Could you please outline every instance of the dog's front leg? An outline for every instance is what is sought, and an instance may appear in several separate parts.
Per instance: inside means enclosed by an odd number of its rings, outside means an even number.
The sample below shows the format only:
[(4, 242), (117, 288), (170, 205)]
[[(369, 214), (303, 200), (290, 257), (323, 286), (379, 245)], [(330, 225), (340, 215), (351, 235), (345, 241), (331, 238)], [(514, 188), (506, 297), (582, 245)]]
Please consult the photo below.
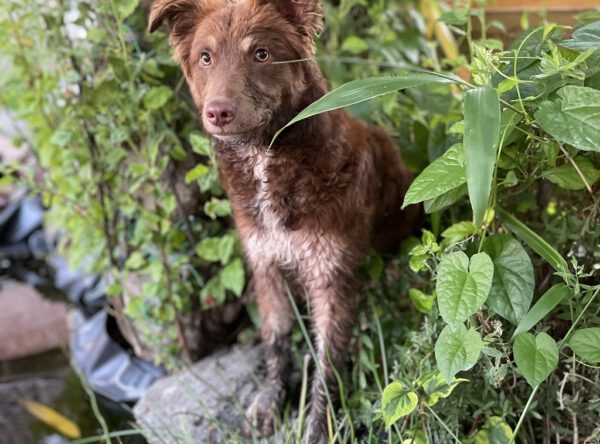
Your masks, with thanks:
[(339, 390), (338, 379), (335, 373), (343, 378), (343, 371), (348, 355), (348, 348), (355, 319), (358, 300), (358, 295), (352, 282), (352, 278), (340, 272), (323, 281), (319, 279), (322, 283), (309, 289), (310, 303), (316, 329), (316, 349), (317, 361), (311, 389), (311, 404), (308, 420), (309, 444), (319, 444), (328, 442), (327, 422), (328, 394), (335, 406), (338, 400)]
[(264, 351), (264, 357), (266, 365), (266, 379), (246, 413), (249, 422), (265, 435), (271, 435), (274, 430), (274, 422), (284, 403), (289, 373), (291, 354), (289, 335), (294, 323), (294, 314), (284, 287), (283, 276), (275, 263), (266, 265), (254, 267), (254, 277), (257, 303), (261, 321), (261, 334)]

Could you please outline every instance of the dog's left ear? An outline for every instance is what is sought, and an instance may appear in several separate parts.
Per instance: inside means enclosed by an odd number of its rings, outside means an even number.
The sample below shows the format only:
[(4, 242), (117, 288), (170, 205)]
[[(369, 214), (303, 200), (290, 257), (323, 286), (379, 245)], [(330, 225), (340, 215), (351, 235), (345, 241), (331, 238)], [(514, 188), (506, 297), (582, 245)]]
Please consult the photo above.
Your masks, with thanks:
[(323, 14), (321, 0), (259, 0), (259, 2), (272, 4), (288, 21), (294, 25), (306, 36), (311, 38), (320, 33), (323, 28)]

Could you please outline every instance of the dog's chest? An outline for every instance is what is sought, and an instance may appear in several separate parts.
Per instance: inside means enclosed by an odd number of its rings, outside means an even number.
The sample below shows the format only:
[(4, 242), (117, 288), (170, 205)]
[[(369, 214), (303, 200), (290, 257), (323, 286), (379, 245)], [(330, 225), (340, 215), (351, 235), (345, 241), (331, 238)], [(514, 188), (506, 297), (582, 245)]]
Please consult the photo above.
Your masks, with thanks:
[(292, 230), (286, 220), (294, 213), (293, 205), (303, 200), (296, 196), (290, 195), (292, 188), (285, 187), (281, 188), (281, 178), (273, 177), (273, 172), (270, 167), (273, 158), (260, 152), (254, 159), (252, 170), (256, 190), (252, 205), (255, 228), (247, 233), (245, 240), (247, 257), (256, 262), (274, 262), (285, 268), (293, 269), (307, 267), (311, 267), (317, 270), (338, 263), (339, 259), (339, 245), (335, 240), (318, 232), (306, 228), (301, 224)]

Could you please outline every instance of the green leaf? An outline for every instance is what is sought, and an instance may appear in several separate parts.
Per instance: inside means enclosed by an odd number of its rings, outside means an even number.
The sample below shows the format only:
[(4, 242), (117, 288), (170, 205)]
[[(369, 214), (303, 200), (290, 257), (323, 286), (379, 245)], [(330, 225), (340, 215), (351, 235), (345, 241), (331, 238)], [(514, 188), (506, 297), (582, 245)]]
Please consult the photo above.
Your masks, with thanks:
[(144, 95), (143, 99), (143, 103), (146, 109), (151, 110), (155, 110), (160, 108), (165, 105), (173, 93), (171, 88), (164, 86), (155, 87), (151, 89)]
[(120, 0), (117, 2), (115, 2), (118, 17), (121, 21), (126, 18), (132, 14), (135, 10), (139, 3), (139, 0)]
[(480, 225), (487, 209), (491, 190), (494, 168), (500, 136), (500, 108), (498, 94), (494, 88), (485, 86), (472, 89), (466, 92), (464, 102), (464, 140), (466, 175), (469, 195), (476, 225)]
[(451, 190), (446, 192), (439, 196), (424, 202), (424, 207), (425, 213), (429, 214), (444, 209), (449, 206), (453, 204), (467, 194), (466, 175), (465, 177), (465, 183)]
[(237, 258), (232, 261), (226, 266), (223, 269), (220, 274), (220, 279), (222, 284), (226, 289), (231, 290), (237, 297), (241, 296), (244, 287), (245, 279), (245, 275), (243, 263), (241, 259)]
[(569, 345), (574, 352), (583, 359), (591, 363), (596, 363), (600, 362), (600, 328), (596, 327), (592, 328), (580, 329), (574, 332), (569, 341)]
[(475, 440), (474, 444), (511, 444), (513, 436), (513, 430), (501, 417), (493, 416), (487, 420), (483, 430), (480, 430), (475, 436)]
[(358, 36), (351, 35), (345, 39), (341, 46), (341, 50), (347, 52), (354, 54), (359, 54), (369, 49), (369, 46), (367, 42)]
[(455, 81), (432, 73), (426, 72), (413, 73), (409, 72), (402, 72), (395, 76), (375, 77), (351, 81), (330, 92), (313, 103), (303, 110), (282, 128), (276, 132), (271, 142), (270, 146), (272, 146), (279, 134), (286, 128), (299, 121), (315, 115), (356, 104), (379, 96), (395, 92), (402, 89), (422, 85), (434, 83), (456, 83)]
[(430, 312), (433, 306), (435, 299), (435, 294), (431, 295), (426, 295), (421, 291), (415, 288), (409, 288), (408, 294), (416, 309), (421, 312), (426, 314)]
[(194, 133), (190, 135), (190, 143), (193, 151), (201, 155), (209, 157), (212, 152), (212, 148), (211, 148), (209, 139), (202, 135), (198, 133)]
[(521, 333), (528, 331), (540, 321), (558, 305), (570, 292), (569, 288), (563, 284), (556, 284), (545, 293), (540, 298), (529, 311), (520, 321), (512, 337), (514, 338)]
[(442, 22), (452, 25), (462, 25), (466, 23), (468, 19), (469, 15), (469, 9), (462, 7), (457, 7), (452, 10), (443, 12), (439, 19)]
[(542, 332), (535, 336), (530, 333), (523, 333), (517, 336), (514, 343), (513, 351), (515, 362), (519, 371), (531, 386), (535, 387), (545, 380), (557, 366), (558, 362), (558, 350), (557, 345), (553, 338), (547, 334)]
[(200, 293), (200, 297), (202, 301), (206, 301), (210, 297), (215, 301), (220, 303), (224, 302), (226, 297), (225, 288), (221, 280), (221, 276), (219, 275), (211, 278), (202, 289)]
[(217, 237), (210, 237), (204, 239), (198, 243), (195, 250), (198, 256), (203, 259), (210, 262), (214, 262), (219, 261), (221, 257), (220, 252), (220, 248), (221, 238)]
[(562, 142), (582, 150), (600, 152), (600, 104), (600, 91), (587, 87), (567, 85), (556, 92), (562, 100), (543, 102), (534, 116), (541, 128), (546, 132)]
[(427, 406), (432, 407), (441, 399), (446, 398), (450, 395), (456, 386), (462, 382), (468, 382), (468, 380), (464, 378), (459, 378), (453, 379), (451, 384), (443, 377), (440, 371), (435, 371), (422, 376), (418, 379), (417, 383), (423, 390), (425, 394), (423, 401)]
[(185, 179), (185, 184), (189, 184), (203, 177), (210, 172), (210, 167), (204, 164), (198, 164), (191, 170), (186, 174)]
[(229, 262), (230, 258), (234, 251), (235, 244), (235, 240), (234, 236), (230, 234), (225, 234), (220, 240), (218, 248), (219, 259), (223, 265)]
[(435, 355), (437, 367), (447, 381), (453, 381), (455, 375), (461, 371), (467, 370), (474, 366), (478, 360), (482, 346), (482, 342), (479, 333), (473, 330), (467, 330), (463, 324), (458, 324), (454, 326), (448, 325), (443, 329), (438, 338), (435, 345)]
[(580, 28), (574, 31), (571, 39), (560, 42), (561, 45), (570, 49), (581, 52), (591, 49), (600, 50), (600, 21), (596, 21)]
[(534, 232), (514, 216), (498, 207), (496, 212), (505, 226), (513, 232), (524, 242), (543, 258), (557, 271), (564, 274), (569, 274), (568, 264), (562, 256), (542, 238)]
[(494, 265), (494, 275), (490, 292), (487, 302), (488, 306), (505, 319), (515, 325), (525, 316), (530, 306), (533, 296), (535, 282), (533, 266), (527, 253), (520, 243), (509, 235), (503, 234), (499, 234), (488, 237), (482, 249), (489, 254)]
[(435, 160), (422, 171), (411, 184), (404, 198), (403, 208), (409, 205), (423, 201), (433, 199), (460, 186), (466, 182), (464, 151), (462, 144), (456, 144), (451, 147), (440, 157)]
[(418, 403), (418, 395), (413, 391), (406, 391), (400, 382), (391, 382), (384, 390), (382, 394), (382, 409), (384, 421), (387, 429), (400, 418), (409, 414), (415, 409)]
[(449, 244), (454, 244), (464, 239), (477, 233), (478, 229), (474, 223), (466, 221), (462, 221), (454, 224), (442, 232), (441, 236), (448, 241)]
[(449, 324), (454, 325), (462, 323), (470, 316), (480, 309), (487, 299), (491, 285), (494, 271), (492, 261), (486, 253), (475, 254), (469, 259), (463, 251), (458, 251), (449, 254), (443, 258), (438, 268), (438, 274), (436, 286), (436, 290), (438, 297), (438, 304), (441, 316)]
[[(547, 170), (542, 173), (542, 176), (551, 182), (556, 184), (562, 188), (572, 190), (577, 190), (584, 189), (586, 186), (579, 173), (571, 163), (567, 162), (561, 166)], [(576, 157), (574, 161), (590, 186), (594, 185), (596, 181), (600, 178), (600, 170), (596, 169), (591, 161), (585, 157)]]
[(218, 199), (214, 197), (209, 201), (205, 202), (204, 207), (204, 211), (210, 218), (214, 220), (218, 217), (223, 217), (231, 215), (231, 209), (230, 202), (225, 199)]

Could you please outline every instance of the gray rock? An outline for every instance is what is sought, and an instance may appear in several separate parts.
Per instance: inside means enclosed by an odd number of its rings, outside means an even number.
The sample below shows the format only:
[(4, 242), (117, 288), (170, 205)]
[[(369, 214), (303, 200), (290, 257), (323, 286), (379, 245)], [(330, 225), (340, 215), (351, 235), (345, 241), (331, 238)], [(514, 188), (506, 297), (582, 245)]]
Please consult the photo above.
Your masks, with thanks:
[(250, 403), (257, 388), (258, 376), (261, 372), (261, 351), (259, 346), (251, 347), (234, 346), (230, 349), (212, 355), (191, 366), (188, 370), (160, 379), (154, 383), (137, 404), (134, 409), (135, 418), (150, 443), (173, 444), (208, 443), (212, 444), (256, 442), (256, 438), (251, 440), (243, 436), (244, 410)]

